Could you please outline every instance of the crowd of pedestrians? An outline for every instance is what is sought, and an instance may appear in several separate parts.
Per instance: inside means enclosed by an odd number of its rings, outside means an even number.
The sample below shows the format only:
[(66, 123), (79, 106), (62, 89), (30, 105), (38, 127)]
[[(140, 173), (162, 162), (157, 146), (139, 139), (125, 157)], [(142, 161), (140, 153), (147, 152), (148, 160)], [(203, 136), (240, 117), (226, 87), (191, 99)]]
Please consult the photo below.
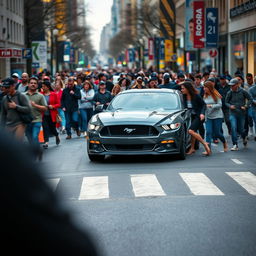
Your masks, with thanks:
[(44, 139), (43, 147), (47, 150), (50, 137), (55, 137), (56, 146), (61, 143), (59, 134), (66, 134), (66, 140), (72, 139), (74, 133), (78, 136), (86, 136), (88, 122), (93, 115), (107, 108), (113, 98), (124, 90), (165, 88), (179, 90), (183, 95), (186, 108), (191, 109), (191, 126), (189, 130), (191, 137), (191, 146), (187, 154), (193, 154), (198, 147), (198, 141), (206, 148), (203, 154), (208, 156), (212, 153), (211, 148), (212, 142), (217, 143), (221, 141), (225, 153), (229, 150), (228, 143), (223, 131), (223, 124), (225, 124), (232, 141), (231, 150), (236, 152), (239, 148), (238, 144), (240, 137), (246, 148), (249, 136), (256, 140), (256, 85), (254, 76), (249, 73), (244, 77), (241, 72), (237, 72), (232, 76), (227, 73), (219, 75), (215, 71), (200, 73), (187, 73), (167, 71), (163, 72), (120, 70), (102, 70), (78, 72), (72, 72), (62, 71), (52, 76), (47, 71), (37, 74), (33, 74), (30, 78), (27, 73), (23, 73), (20, 78), (16, 72), (9, 78), (3, 79), (0, 84), (1, 88), (0, 97), (1, 105), (1, 125), (19, 139), (23, 140), (25, 136), (31, 144), (40, 145), (39, 134), (43, 129)]

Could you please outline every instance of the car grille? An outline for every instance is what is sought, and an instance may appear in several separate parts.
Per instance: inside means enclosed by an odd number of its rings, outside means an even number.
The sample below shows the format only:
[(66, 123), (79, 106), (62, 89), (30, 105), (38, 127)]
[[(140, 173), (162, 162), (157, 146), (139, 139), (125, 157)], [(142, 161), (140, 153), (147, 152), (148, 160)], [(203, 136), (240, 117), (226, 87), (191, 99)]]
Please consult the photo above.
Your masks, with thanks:
[(100, 135), (103, 136), (121, 136), (119, 137), (125, 136), (123, 137), (131, 136), (135, 137), (139, 136), (143, 137), (146, 136), (158, 136), (159, 132), (153, 126), (139, 125), (118, 125), (114, 126), (106, 126), (101, 130)]
[(140, 144), (103, 144), (104, 148), (108, 151), (150, 151), (154, 149), (155, 144), (144, 144), (146, 145)]

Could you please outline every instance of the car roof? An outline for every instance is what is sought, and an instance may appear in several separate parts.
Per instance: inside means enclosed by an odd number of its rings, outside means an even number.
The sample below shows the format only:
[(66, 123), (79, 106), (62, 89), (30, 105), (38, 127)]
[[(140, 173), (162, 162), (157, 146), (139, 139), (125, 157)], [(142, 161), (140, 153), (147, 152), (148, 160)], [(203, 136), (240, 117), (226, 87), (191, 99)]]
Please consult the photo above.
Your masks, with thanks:
[(182, 93), (178, 90), (174, 89), (169, 89), (163, 88), (165, 89), (132, 89), (123, 91), (118, 94), (122, 94), (137, 93), (165, 93), (167, 93), (177, 94)]

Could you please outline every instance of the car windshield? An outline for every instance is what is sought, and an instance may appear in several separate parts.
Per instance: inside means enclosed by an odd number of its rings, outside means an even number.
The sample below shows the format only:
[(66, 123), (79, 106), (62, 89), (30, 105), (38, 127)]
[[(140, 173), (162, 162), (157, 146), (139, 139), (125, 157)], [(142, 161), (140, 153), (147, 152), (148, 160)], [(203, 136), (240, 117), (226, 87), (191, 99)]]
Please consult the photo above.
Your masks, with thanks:
[(111, 103), (108, 108), (110, 111), (123, 109), (122, 110), (161, 110), (163, 111), (174, 110), (181, 108), (180, 107), (179, 98), (176, 94), (170, 93), (128, 93), (126, 94), (121, 94), (116, 96)]

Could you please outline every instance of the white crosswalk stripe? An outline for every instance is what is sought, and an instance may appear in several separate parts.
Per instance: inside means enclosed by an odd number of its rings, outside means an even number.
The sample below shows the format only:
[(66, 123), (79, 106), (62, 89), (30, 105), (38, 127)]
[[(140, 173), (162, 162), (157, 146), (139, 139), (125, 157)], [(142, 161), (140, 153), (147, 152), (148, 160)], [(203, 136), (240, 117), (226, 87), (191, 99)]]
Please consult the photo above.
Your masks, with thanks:
[(219, 190), (217, 186), (214, 185), (211, 181), (205, 174), (201, 173), (180, 173), (180, 175), (185, 182), (188, 186), (191, 191), (194, 195), (224, 195), (224, 193), (220, 190)]
[(108, 178), (108, 176), (99, 176), (97, 177), (84, 177), (83, 180), (80, 192), (79, 199), (79, 200), (94, 199), (100, 199), (109, 198)]
[(47, 181), (50, 187), (55, 191), (57, 187), (60, 180), (60, 178), (56, 178), (52, 179), (47, 179)]
[(240, 161), (241, 160), (235, 159), (231, 159), (233, 162), (240, 165), (244, 163)]
[[(156, 175), (157, 174), (130, 174), (130, 185), (132, 186), (132, 190), (135, 197), (158, 197), (167, 195), (160, 183)], [(203, 173), (187, 173), (183, 172), (178, 174), (184, 182), (184, 190), (185, 188), (185, 183), (193, 195), (198, 196), (215, 196), (226, 195)], [(82, 182), (79, 195), (78, 200), (107, 199), (110, 198), (109, 181), (109, 176), (93, 176), (91, 177), (82, 177)], [(225, 173), (243, 188), (251, 195), (256, 195), (256, 177), (253, 173), (249, 172), (227, 172)], [(60, 181), (60, 178), (56, 178), (54, 179), (47, 179), (47, 181), (54, 191), (56, 190)], [(175, 191), (173, 194), (168, 193), (169, 196), (175, 195)], [(126, 193), (130, 196), (130, 191)], [(171, 185), (171, 181), (170, 179), (170, 187)]]
[(131, 182), (132, 184), (135, 197), (140, 197), (159, 196), (164, 196), (166, 195), (157, 179), (157, 177), (153, 174), (139, 174), (135, 175), (131, 175)]
[(249, 172), (225, 172), (232, 178), (240, 185), (250, 194), (252, 195), (256, 195), (256, 177), (253, 173)]

